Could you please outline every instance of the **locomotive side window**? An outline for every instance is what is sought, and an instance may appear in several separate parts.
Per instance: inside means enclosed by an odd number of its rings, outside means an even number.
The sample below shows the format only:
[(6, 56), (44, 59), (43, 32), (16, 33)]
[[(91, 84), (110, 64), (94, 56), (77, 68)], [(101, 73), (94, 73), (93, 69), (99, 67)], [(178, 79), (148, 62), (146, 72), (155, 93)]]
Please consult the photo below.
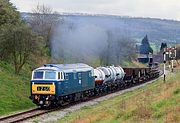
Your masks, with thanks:
[(58, 72), (58, 79), (60, 80), (64, 80), (63, 72)]
[(61, 72), (58, 72), (58, 79), (61, 79)]
[(78, 73), (78, 78), (81, 79), (81, 73)]
[(45, 72), (41, 71), (35, 71), (33, 77), (33, 79), (43, 79), (43, 73)]
[(64, 74), (65, 73), (61, 72), (61, 79), (64, 80)]
[(65, 79), (68, 80), (69, 78), (68, 74), (66, 72), (65, 77)]

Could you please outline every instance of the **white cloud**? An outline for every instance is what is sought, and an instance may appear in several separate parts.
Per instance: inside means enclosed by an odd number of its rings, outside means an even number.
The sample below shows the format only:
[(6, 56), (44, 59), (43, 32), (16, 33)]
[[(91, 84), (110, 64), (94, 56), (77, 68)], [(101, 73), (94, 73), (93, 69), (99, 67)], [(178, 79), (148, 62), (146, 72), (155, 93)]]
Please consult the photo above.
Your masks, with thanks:
[(49, 6), (53, 8), (53, 10), (60, 12), (85, 12), (92, 13), (105, 14), (126, 15), (130, 16), (147, 17), (163, 18), (180, 20), (180, 0), (11, 0), (11, 2), (15, 4), (20, 11), (26, 11), (30, 12), (34, 6), (35, 7), (38, 3), (40, 4), (44, 4)]

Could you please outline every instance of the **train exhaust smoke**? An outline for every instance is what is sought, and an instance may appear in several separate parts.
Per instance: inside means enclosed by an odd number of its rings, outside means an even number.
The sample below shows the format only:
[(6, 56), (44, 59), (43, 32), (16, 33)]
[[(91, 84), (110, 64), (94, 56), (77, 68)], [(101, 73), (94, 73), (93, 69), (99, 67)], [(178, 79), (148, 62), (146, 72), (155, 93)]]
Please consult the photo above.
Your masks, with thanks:
[[(53, 62), (58, 63), (70, 63), (81, 62), (93, 65), (97, 63), (102, 65), (119, 64), (120, 61), (130, 53), (126, 52), (129, 48), (126, 47), (129, 43), (135, 46), (134, 43), (128, 41), (131, 41), (125, 36), (124, 35), (125, 30), (118, 28), (118, 29), (113, 25), (111, 25), (110, 20), (102, 21), (96, 18), (89, 21), (87, 18), (74, 20), (70, 17), (64, 18), (63, 23), (60, 23), (58, 27), (55, 29), (51, 39), (51, 54)], [(104, 22), (101, 24), (99, 23)], [(130, 49), (132, 49), (131, 46)]]

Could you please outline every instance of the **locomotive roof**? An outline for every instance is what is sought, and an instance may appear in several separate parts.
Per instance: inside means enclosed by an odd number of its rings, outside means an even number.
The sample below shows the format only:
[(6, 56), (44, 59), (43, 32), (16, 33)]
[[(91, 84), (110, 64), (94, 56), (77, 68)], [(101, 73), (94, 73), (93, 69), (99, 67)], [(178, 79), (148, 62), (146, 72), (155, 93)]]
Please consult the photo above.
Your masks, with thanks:
[(69, 72), (73, 72), (74, 70), (77, 71), (88, 71), (94, 69), (92, 67), (86, 64), (82, 63), (79, 63), (75, 64), (46, 64), (43, 66), (36, 69), (34, 70), (49, 70), (60, 71)]

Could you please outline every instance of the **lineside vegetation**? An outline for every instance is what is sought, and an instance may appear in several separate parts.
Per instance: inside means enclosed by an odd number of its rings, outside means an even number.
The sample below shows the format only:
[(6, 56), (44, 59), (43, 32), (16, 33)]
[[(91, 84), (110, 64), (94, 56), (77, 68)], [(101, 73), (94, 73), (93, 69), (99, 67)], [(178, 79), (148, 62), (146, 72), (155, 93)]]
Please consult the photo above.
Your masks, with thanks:
[(141, 123), (148, 122), (163, 122), (170, 123), (180, 122), (180, 114), (179, 116), (180, 106), (179, 102), (180, 96), (180, 69), (176, 69), (175, 73), (170, 73), (167, 78), (167, 81), (164, 83), (162, 78), (156, 81), (155, 82), (144, 87), (131, 92), (128, 92), (124, 94), (110, 99), (99, 103), (99, 104), (93, 106), (89, 106), (82, 108), (83, 109), (73, 113), (71, 113), (60, 120), (56, 123), (66, 122), (77, 123), (89, 123), (91, 122), (106, 123), (133, 122), (138, 123), (143, 122)]

